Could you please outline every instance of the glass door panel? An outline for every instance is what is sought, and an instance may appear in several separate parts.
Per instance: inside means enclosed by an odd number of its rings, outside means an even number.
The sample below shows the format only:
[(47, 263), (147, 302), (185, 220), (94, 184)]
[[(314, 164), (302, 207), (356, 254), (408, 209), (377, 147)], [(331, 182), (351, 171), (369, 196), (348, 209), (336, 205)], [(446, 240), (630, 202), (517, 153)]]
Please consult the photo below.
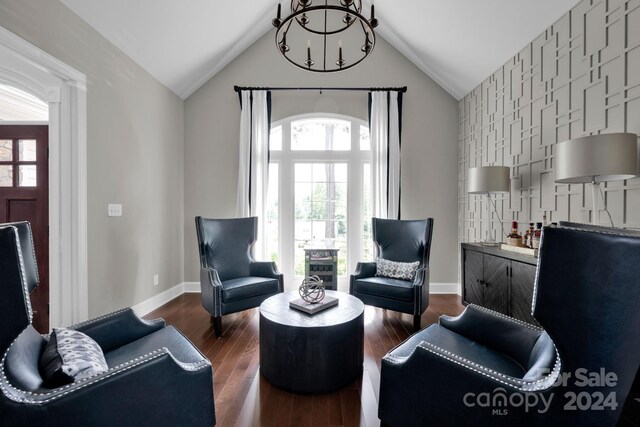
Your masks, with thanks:
[(299, 277), (305, 275), (304, 254), (304, 248), (339, 248), (338, 261), (338, 275), (346, 276), (347, 242), (347, 181), (348, 165), (344, 163), (295, 163), (294, 170), (294, 274)]

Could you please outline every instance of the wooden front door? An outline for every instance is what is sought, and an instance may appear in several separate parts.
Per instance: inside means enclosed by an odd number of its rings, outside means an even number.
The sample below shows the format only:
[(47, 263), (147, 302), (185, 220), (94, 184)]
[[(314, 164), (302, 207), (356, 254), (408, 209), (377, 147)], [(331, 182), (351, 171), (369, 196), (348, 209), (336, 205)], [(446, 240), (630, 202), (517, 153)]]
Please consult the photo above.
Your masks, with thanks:
[(0, 125), (0, 223), (26, 220), (31, 223), (40, 281), (39, 285), (31, 294), (31, 301), (34, 313), (33, 325), (41, 333), (49, 333), (49, 276), (48, 201), (48, 125)]

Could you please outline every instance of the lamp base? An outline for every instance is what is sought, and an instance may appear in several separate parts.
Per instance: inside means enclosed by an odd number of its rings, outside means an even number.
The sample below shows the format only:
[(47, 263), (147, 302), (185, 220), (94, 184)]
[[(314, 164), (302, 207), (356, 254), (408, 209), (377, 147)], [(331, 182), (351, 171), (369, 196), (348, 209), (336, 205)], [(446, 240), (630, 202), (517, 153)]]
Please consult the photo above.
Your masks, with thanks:
[[(491, 195), (488, 191), (486, 194), (486, 212), (487, 222), (488, 222), (484, 241), (481, 242), (482, 246), (493, 247), (500, 246), (501, 243), (496, 241), (493, 230), (491, 214), (491, 207), (492, 203), (491, 199)], [(497, 209), (496, 211), (496, 217), (497, 215)]]
[(599, 208), (600, 186), (600, 182), (597, 182), (594, 177), (591, 184), (592, 194), (592, 203), (593, 205), (591, 215), (591, 225), (599, 225)]

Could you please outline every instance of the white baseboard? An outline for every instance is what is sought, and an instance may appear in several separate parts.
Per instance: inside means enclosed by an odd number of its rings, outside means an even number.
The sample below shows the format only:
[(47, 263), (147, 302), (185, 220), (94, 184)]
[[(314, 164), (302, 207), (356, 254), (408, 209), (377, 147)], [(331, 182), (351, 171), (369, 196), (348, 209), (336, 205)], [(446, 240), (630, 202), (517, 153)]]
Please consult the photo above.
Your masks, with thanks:
[(181, 295), (185, 292), (185, 283), (181, 283), (131, 307), (138, 316), (144, 316), (160, 307), (175, 298)]
[(429, 284), (430, 294), (455, 294), (460, 295), (460, 287), (458, 283), (433, 283), (433, 282)]
[(200, 283), (198, 282), (185, 282), (183, 283), (184, 287), (184, 293), (200, 293), (201, 291)]
[[(148, 299), (132, 307), (135, 313), (139, 316), (144, 316), (184, 293), (200, 293), (200, 282), (183, 282)], [(456, 283), (430, 283), (430, 294), (460, 294), (459, 289), (459, 285)]]

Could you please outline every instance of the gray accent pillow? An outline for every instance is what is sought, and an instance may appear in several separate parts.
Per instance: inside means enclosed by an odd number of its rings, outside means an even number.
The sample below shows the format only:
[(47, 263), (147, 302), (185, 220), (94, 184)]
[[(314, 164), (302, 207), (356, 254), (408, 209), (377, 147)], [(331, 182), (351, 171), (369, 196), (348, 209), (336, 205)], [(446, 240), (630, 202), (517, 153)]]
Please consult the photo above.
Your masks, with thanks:
[(376, 259), (376, 276), (393, 278), (410, 281), (414, 279), (417, 270), (420, 264), (420, 261), (410, 262), (397, 262), (378, 257)]
[(82, 332), (65, 328), (55, 328), (43, 353), (40, 360), (40, 369), (46, 386), (50, 388), (57, 387), (68, 383), (95, 375), (109, 370), (101, 348), (94, 340)]

